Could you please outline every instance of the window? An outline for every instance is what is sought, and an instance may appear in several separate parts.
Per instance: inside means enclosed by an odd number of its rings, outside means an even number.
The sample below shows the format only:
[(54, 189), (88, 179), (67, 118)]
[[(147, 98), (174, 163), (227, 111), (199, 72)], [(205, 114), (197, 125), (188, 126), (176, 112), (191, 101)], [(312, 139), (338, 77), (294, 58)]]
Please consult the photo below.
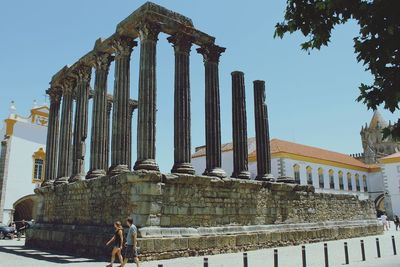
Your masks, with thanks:
[(341, 171), (338, 172), (339, 180), (339, 186), (340, 190), (343, 190), (344, 188), (343, 176), (343, 172)]
[(335, 188), (334, 183), (334, 172), (331, 168), (329, 171), (329, 176), (330, 188), (333, 189)]
[(363, 175), (363, 180), (364, 192), (368, 192), (367, 179), (366, 175)]
[(308, 165), (306, 169), (307, 173), (307, 183), (308, 185), (312, 185), (313, 184), (312, 173), (312, 168), (309, 166)]
[(294, 173), (294, 178), (296, 183), (299, 184), (300, 184), (300, 166), (297, 164), (296, 163), (293, 167)]
[(352, 180), (351, 175), (348, 171), (347, 176), (347, 181), (348, 187), (348, 191), (352, 191)]
[(360, 191), (360, 183), (359, 174), (356, 174), (355, 177), (356, 187), (356, 191)]
[(318, 169), (319, 185), (320, 188), (324, 188), (324, 175), (323, 170), (324, 169), (320, 168)]
[(40, 182), (44, 180), (45, 170), (44, 172), (45, 164), (45, 155), (46, 155), (43, 149), (44, 148), (40, 148), (32, 155), (33, 161), (32, 181), (32, 183), (36, 183)]

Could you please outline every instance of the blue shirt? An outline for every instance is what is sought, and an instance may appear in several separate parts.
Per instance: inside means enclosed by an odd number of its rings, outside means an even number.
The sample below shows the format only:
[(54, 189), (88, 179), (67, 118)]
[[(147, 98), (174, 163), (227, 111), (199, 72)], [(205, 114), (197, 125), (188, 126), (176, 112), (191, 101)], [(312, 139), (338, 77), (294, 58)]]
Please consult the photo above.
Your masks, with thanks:
[(133, 240), (132, 235), (136, 233), (137, 233), (137, 228), (136, 226), (132, 224), (129, 229), (127, 236), (127, 245), (134, 245), (133, 242)]

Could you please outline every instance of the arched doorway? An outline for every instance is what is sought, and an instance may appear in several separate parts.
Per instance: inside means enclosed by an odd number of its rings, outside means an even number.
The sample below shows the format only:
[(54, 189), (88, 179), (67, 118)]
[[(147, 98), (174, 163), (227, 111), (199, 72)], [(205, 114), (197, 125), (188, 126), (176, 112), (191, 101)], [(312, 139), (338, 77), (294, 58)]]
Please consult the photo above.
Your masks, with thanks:
[(14, 212), (13, 220), (16, 221), (26, 220), (30, 220), (34, 219), (34, 208), (36, 197), (33, 193), (32, 195), (28, 195), (23, 197), (19, 199), (13, 204)]
[(384, 212), (385, 214), (385, 206), (384, 202), (385, 198), (384, 194), (379, 195), (377, 198), (376, 198), (374, 202), (375, 202), (375, 206), (377, 214), (377, 217), (380, 217)]

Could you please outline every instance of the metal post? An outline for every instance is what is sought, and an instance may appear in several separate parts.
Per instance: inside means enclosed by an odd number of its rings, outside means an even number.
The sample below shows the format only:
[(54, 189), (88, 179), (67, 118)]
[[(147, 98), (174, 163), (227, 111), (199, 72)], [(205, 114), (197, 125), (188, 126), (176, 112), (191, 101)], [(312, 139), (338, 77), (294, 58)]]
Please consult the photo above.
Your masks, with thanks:
[(376, 243), (377, 253), (377, 257), (380, 258), (381, 256), (380, 247), (379, 242), (379, 238), (376, 238)]
[(278, 250), (276, 249), (274, 249), (274, 267), (278, 267)]
[(158, 267), (163, 267), (163, 265), (162, 264), (158, 264)]
[(302, 266), (305, 267), (306, 267), (306, 251), (305, 246), (302, 246)]
[(362, 240), (360, 240), (361, 247), (362, 261), (365, 261), (366, 260), (365, 255), (364, 241)]
[(349, 257), (348, 250), (348, 246), (347, 242), (344, 242), (344, 246), (345, 258), (345, 264), (349, 264)]
[(397, 255), (396, 245), (395, 241), (395, 237), (393, 236), (392, 237), (393, 254), (396, 255)]
[(208, 258), (204, 258), (204, 266), (203, 264), (204, 267), (208, 267)]
[(324, 243), (324, 251), (325, 263), (325, 267), (329, 267), (328, 252), (328, 250), (327, 243)]
[(244, 267), (248, 267), (248, 260), (247, 253), (243, 253), (243, 263)]

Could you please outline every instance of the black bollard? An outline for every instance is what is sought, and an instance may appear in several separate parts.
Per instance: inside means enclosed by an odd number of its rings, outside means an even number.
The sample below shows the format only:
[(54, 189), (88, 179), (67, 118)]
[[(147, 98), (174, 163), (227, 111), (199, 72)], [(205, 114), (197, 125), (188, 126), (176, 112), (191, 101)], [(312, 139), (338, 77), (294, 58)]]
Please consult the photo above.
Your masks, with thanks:
[(302, 246), (302, 266), (305, 267), (306, 267), (306, 251), (305, 246)]
[(365, 255), (364, 241), (362, 240), (360, 240), (361, 247), (362, 261), (365, 261), (366, 260)]
[(203, 267), (208, 267), (208, 258), (204, 258), (204, 262)]
[(345, 264), (349, 264), (349, 259), (348, 250), (348, 246), (347, 242), (344, 242), (344, 246), (345, 258)]
[(158, 264), (158, 267), (163, 267), (163, 265), (162, 264)]
[(243, 253), (243, 265), (244, 267), (248, 267), (248, 260), (247, 253)]
[(329, 267), (328, 252), (328, 250), (327, 243), (324, 243), (324, 251), (325, 263), (325, 267)]
[(278, 250), (276, 249), (274, 249), (274, 267), (278, 267)]
[(395, 237), (393, 236), (392, 237), (393, 254), (396, 255), (397, 255), (396, 245), (395, 241)]
[(379, 242), (379, 238), (376, 238), (376, 243), (377, 253), (377, 257), (380, 258), (381, 256), (380, 247)]

